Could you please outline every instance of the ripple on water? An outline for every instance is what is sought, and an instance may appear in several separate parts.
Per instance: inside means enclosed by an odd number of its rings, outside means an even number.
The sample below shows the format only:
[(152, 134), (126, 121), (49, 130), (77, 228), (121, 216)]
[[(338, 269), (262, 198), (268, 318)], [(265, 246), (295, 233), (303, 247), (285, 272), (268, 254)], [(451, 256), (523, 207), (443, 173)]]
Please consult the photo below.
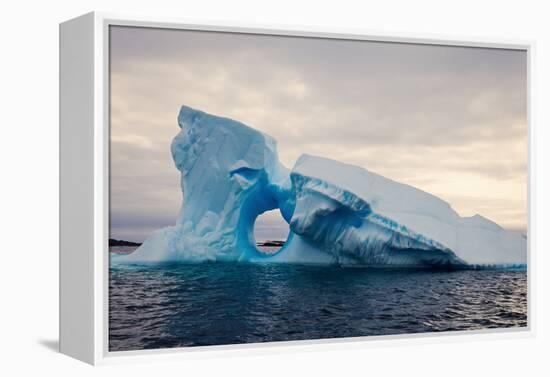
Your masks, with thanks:
[(182, 264), (167, 263), (113, 267), (110, 270), (109, 293), (109, 350), (128, 350), (326, 338), (516, 327), (525, 327), (527, 323), (527, 284), (526, 273), (522, 271), (423, 271), (348, 269), (329, 267), (213, 263), (203, 264)]

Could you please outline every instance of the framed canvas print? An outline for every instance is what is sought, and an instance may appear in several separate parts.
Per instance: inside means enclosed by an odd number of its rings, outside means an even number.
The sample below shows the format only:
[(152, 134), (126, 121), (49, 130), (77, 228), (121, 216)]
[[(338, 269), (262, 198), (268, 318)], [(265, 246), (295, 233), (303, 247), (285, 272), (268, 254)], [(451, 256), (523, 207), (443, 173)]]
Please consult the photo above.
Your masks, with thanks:
[(199, 25), (89, 13), (60, 25), (60, 178), (60, 351), (90, 363), (163, 354), (179, 356), (193, 350), (223, 350), (277, 346), (296, 347), (327, 342), (382, 340), (398, 342), (403, 338), (443, 335), (484, 336), (529, 334), (533, 327), (530, 312), (529, 181), (530, 43), (425, 39), (421, 37), (333, 32), (318, 30), (257, 29), (239, 25)]

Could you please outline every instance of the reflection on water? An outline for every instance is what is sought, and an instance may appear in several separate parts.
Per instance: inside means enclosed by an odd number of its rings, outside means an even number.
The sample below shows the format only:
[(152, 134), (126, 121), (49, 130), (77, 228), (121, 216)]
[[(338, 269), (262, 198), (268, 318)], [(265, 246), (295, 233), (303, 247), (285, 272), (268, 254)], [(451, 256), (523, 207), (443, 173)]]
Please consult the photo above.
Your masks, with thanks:
[(111, 351), (241, 343), (429, 332), (527, 326), (527, 280), (525, 271), (450, 271), (444, 272), (392, 270), (381, 271), (352, 268), (299, 266), (293, 265), (212, 263), (198, 264), (163, 263), (143, 265), (111, 266), (109, 302), (109, 342)]

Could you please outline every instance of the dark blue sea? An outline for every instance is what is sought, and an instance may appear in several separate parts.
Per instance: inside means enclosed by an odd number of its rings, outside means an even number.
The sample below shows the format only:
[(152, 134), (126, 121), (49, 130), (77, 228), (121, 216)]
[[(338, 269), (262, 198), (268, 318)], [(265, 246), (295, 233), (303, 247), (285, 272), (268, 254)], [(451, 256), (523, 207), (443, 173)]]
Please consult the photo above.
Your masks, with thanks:
[(110, 351), (166, 348), (346, 337), (519, 327), (527, 326), (527, 279), (525, 271), (471, 270), (453, 271), (374, 270), (355, 268), (302, 266), (296, 265), (211, 263), (197, 264), (164, 263), (160, 264), (111, 266), (109, 288), (109, 347)]

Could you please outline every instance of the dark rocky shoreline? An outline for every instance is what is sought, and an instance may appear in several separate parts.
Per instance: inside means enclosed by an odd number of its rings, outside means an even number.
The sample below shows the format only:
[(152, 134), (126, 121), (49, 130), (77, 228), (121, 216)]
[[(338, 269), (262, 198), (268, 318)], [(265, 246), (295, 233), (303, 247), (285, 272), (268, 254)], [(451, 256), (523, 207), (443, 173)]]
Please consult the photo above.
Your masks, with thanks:
[(129, 241), (113, 239), (109, 239), (109, 246), (140, 246), (141, 244), (142, 243), (138, 243)]

